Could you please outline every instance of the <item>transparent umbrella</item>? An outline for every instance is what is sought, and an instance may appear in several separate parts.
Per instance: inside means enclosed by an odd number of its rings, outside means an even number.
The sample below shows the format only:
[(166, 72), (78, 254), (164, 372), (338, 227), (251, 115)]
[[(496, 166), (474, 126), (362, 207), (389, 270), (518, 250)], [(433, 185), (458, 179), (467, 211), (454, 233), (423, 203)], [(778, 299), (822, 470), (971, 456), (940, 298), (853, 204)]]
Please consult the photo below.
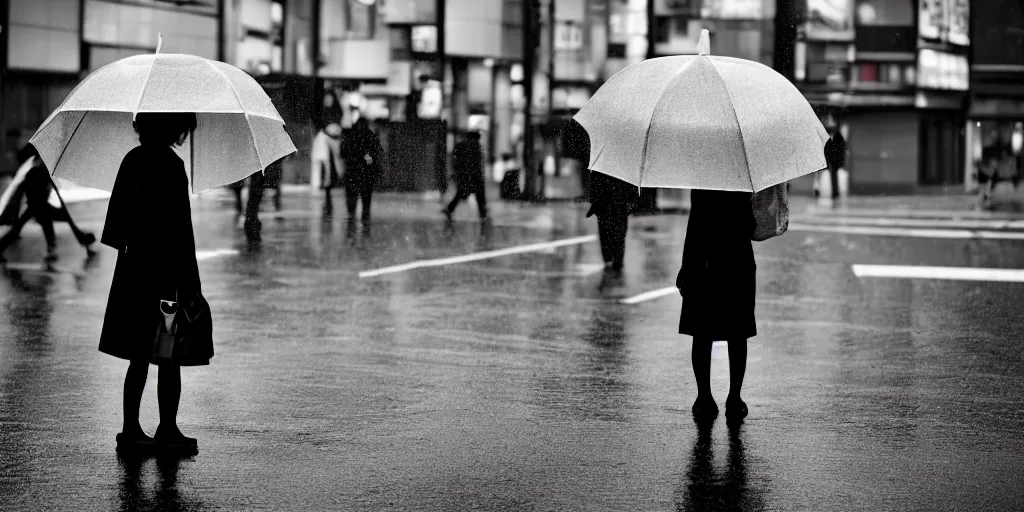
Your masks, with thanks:
[(225, 63), (191, 55), (160, 53), (159, 46), (156, 54), (128, 57), (105, 66), (88, 75), (42, 124), (30, 140), (52, 175), (110, 192), (120, 164), (126, 153), (139, 144), (132, 122), (136, 113), (191, 112), (197, 113), (197, 127), (190, 137), (184, 156), (193, 192), (232, 183), (264, 169), (270, 164), (296, 151), (279, 114), (262, 87), (244, 71)]

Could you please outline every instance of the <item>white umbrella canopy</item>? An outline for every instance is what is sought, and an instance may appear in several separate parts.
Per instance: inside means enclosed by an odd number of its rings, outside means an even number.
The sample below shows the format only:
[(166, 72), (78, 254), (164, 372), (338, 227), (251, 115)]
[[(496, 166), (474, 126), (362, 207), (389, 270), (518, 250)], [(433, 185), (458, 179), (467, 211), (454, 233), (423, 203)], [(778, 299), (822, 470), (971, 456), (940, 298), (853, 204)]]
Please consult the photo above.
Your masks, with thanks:
[(613, 176), (638, 186), (660, 188), (688, 188), (755, 192), (825, 168), (823, 148), (829, 136), (806, 99), (786, 78), (763, 64), (742, 59), (709, 55), (709, 33), (702, 30), (699, 55), (683, 55), (650, 59), (626, 68), (609, 79), (574, 117), (587, 131), (591, 140), (590, 169)]
[(87, 186), (110, 191), (122, 160), (126, 153), (139, 144), (132, 122), (136, 113), (194, 112), (197, 116), (197, 129), (190, 135), (184, 155), (193, 191), (230, 184), (261, 170), (297, 150), (284, 129), (284, 123), (270, 99), (257, 82), (242, 70), (225, 63), (186, 54), (157, 54), (128, 57), (105, 66), (86, 77), (42, 124), (30, 140), (52, 174)]

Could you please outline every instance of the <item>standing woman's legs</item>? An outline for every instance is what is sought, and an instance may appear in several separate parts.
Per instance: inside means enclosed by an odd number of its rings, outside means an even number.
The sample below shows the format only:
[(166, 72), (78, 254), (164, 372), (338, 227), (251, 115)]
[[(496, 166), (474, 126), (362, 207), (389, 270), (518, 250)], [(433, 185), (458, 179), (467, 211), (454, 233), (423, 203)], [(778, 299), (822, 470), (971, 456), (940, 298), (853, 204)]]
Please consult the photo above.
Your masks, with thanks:
[(730, 375), (730, 390), (726, 402), (726, 416), (732, 418), (742, 418), (746, 416), (748, 411), (747, 407), (741, 398), (741, 392), (745, 373), (747, 358), (747, 339), (728, 340)]
[(158, 383), (158, 397), (160, 421), (160, 430), (172, 434), (178, 434), (177, 430), (176, 419), (180, 400), (181, 386), (180, 366), (169, 364), (160, 364), (159, 368)]
[(713, 400), (710, 383), (711, 355), (713, 340), (701, 337), (694, 337), (692, 343), (691, 358), (691, 362), (698, 391), (697, 402)]
[(145, 435), (139, 421), (140, 405), (148, 374), (149, 361), (131, 361), (125, 377), (123, 396), (123, 424), (122, 433), (131, 437), (141, 437)]

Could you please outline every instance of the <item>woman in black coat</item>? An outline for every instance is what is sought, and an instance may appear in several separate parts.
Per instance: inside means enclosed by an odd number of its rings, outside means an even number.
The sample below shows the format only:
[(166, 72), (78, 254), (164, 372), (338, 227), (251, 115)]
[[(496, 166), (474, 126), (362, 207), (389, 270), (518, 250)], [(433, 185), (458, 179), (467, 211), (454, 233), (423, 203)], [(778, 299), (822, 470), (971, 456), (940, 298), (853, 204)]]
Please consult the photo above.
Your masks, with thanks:
[[(160, 320), (159, 304), (162, 299), (174, 301), (201, 291), (191, 219), (187, 177), (183, 162), (170, 146), (181, 145), (196, 123), (195, 114), (144, 114), (137, 114), (135, 125), (141, 144), (125, 156), (116, 177), (109, 203), (101, 242), (119, 251), (104, 320), (99, 347), (101, 352), (130, 361), (124, 384), (124, 428), (118, 436), (118, 448), (139, 448), (154, 445), (171, 448), (195, 447), (195, 439), (185, 437), (178, 429), (176, 419), (181, 388), (180, 366), (162, 363), (159, 368), (158, 392), (160, 423), (153, 438), (146, 435), (139, 423), (139, 408), (153, 352), (153, 344)], [(186, 364), (193, 365), (208, 364), (213, 352), (211, 345)]]
[(747, 354), (747, 339), (756, 335), (754, 308), (756, 267), (750, 238), (755, 226), (750, 193), (700, 190), (692, 190), (691, 205), (683, 253), (682, 267), (677, 277), (677, 286), (683, 298), (679, 332), (693, 337), (691, 360), (699, 394), (693, 406), (693, 414), (700, 419), (718, 415), (718, 407), (711, 394), (710, 381), (711, 350), (713, 341), (728, 341), (730, 372), (730, 391), (726, 403), (726, 417), (738, 419), (747, 416), (747, 407), (740, 395), (745, 371)]

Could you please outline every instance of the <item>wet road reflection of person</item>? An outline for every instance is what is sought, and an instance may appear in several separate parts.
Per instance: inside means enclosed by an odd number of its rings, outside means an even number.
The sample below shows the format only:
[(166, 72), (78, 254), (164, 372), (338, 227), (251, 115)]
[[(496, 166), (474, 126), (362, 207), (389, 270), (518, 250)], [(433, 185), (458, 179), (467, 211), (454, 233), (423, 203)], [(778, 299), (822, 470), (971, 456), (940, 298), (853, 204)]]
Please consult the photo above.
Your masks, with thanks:
[(203, 510), (207, 508), (201, 501), (186, 497), (178, 485), (178, 474), (181, 467), (192, 459), (173, 456), (162, 456), (154, 458), (118, 455), (118, 462), (122, 475), (117, 490), (117, 500), (120, 510), (188, 511), (193, 510)]
[(714, 421), (710, 420), (697, 421), (698, 433), (691, 454), (689, 467), (686, 473), (685, 485), (677, 492), (676, 509), (680, 511), (758, 511), (766, 510), (767, 506), (763, 498), (767, 491), (763, 484), (750, 476), (743, 440), (742, 420), (727, 421), (728, 437), (728, 447), (724, 467), (715, 464), (715, 448), (712, 436)]

